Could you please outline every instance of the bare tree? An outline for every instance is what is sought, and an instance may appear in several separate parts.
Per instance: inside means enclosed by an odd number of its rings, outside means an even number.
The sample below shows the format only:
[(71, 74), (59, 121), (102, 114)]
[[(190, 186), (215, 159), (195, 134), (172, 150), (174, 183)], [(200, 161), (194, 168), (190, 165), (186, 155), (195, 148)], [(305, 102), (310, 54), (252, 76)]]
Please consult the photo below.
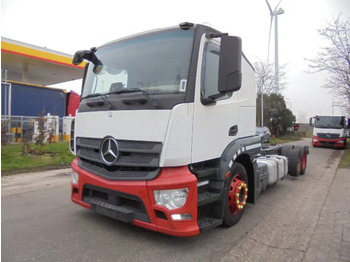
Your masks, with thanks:
[(266, 62), (259, 61), (259, 62), (254, 63), (255, 72), (256, 76), (256, 80), (257, 90), (258, 94), (264, 93), (265, 94), (280, 93), (286, 86), (286, 72), (285, 68), (286, 66), (284, 65), (279, 68), (279, 87), (277, 91), (276, 82), (276, 78), (274, 68), (274, 64), (273, 64)]
[(338, 103), (347, 109), (350, 114), (350, 19), (344, 22), (341, 19), (340, 14), (334, 21), (328, 22), (326, 27), (318, 30), (319, 34), (328, 41), (329, 46), (321, 48), (315, 59), (306, 59), (310, 62), (309, 66), (310, 72), (314, 73), (324, 71), (329, 72), (329, 78), (327, 78), (324, 87), (333, 90), (338, 99)]
[[(267, 100), (272, 101), (269, 97), (275, 97), (280, 95), (282, 90), (286, 87), (286, 74), (285, 65), (281, 66), (278, 71), (279, 73), (278, 82), (279, 80), (279, 88), (276, 87), (276, 82), (277, 78), (275, 76), (274, 64), (266, 62), (259, 61), (259, 62), (254, 63), (255, 71), (255, 79), (257, 87), (257, 92), (258, 92), (256, 112), (257, 116), (256, 123), (260, 127), (262, 123), (261, 124), (262, 103), (264, 106), (264, 112), (263, 120), (264, 125), (268, 126), (277, 131), (277, 126), (271, 124), (270, 110), (271, 108), (269, 105)], [(282, 114), (283, 108), (272, 109), (279, 114)], [(283, 96), (281, 96), (284, 103), (285, 103)]]
[(307, 123), (308, 121), (307, 114), (303, 111), (299, 111), (298, 118), (298, 122), (301, 123)]

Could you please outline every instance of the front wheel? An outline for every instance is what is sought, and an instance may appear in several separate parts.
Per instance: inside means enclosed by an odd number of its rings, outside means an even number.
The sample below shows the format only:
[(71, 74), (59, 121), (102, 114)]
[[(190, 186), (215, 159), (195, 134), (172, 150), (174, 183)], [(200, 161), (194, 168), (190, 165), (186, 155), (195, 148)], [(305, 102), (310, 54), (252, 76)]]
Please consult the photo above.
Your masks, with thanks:
[(226, 226), (230, 227), (238, 223), (242, 216), (247, 202), (248, 192), (248, 180), (246, 171), (243, 165), (238, 163), (234, 163), (231, 170), (231, 175), (226, 197), (226, 202), (224, 208), (225, 208), (224, 212), (223, 223)]

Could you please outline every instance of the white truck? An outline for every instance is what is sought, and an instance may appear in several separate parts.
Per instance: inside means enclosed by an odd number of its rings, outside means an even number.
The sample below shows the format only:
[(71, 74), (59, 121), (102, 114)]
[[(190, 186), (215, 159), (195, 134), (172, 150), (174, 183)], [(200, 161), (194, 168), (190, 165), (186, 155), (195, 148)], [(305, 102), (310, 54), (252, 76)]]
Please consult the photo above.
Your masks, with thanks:
[(347, 138), (349, 135), (350, 121), (344, 116), (316, 116), (310, 118), (310, 125), (314, 127), (313, 132), (312, 145), (315, 147), (324, 147), (341, 148), (345, 148), (347, 143)]
[(221, 225), (232, 226), (240, 220), (247, 203), (255, 203), (259, 194), (269, 185), (275, 184), (288, 173), (294, 176), (305, 173), (308, 150), (307, 146), (279, 146), (263, 148), (260, 137), (255, 135), (256, 111), (256, 89), (253, 67), (241, 51), (241, 39), (218, 31), (206, 26), (186, 22), (174, 27), (152, 31), (124, 38), (96, 48), (76, 52), (72, 63), (79, 64), (85, 59), (89, 61), (84, 76), (81, 102), (75, 119), (72, 123), (71, 150), (78, 156), (72, 163), (72, 185), (71, 198), (73, 202), (107, 216), (148, 229), (176, 236), (194, 236), (205, 230)]

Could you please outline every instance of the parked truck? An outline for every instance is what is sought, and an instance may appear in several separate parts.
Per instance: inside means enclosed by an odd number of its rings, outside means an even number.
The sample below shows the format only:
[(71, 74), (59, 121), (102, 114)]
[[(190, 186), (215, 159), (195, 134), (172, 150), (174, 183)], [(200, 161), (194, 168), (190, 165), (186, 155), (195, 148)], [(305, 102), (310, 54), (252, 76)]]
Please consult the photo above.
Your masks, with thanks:
[[(9, 143), (16, 142), (29, 141), (36, 138), (39, 133), (38, 124), (38, 119), (41, 115), (45, 115), (45, 129), (54, 118), (56, 123), (54, 126), (58, 125), (55, 131), (55, 139), (50, 141), (58, 141), (60, 132), (64, 141), (69, 140), (69, 131), (71, 126), (67, 124), (75, 114), (80, 102), (80, 95), (73, 91), (67, 92), (61, 89), (13, 81), (6, 80), (1, 82), (1, 107), (2, 123), (3, 129), (8, 131), (3, 133), (5, 140)], [(58, 117), (63, 118), (63, 122), (59, 120)]]
[(319, 146), (325, 147), (340, 148), (345, 148), (347, 143), (347, 138), (349, 137), (350, 121), (344, 116), (316, 116), (310, 118), (310, 125), (314, 127), (313, 132), (312, 144), (314, 147)]
[(85, 59), (89, 61), (85, 72), (81, 102), (75, 119), (72, 123), (71, 150), (78, 156), (72, 163), (72, 185), (71, 198), (73, 202), (107, 216), (148, 229), (176, 236), (194, 236), (205, 230), (221, 225), (232, 226), (240, 220), (248, 202), (255, 203), (259, 194), (269, 185), (276, 184), (288, 174), (295, 176), (305, 174), (308, 150), (308, 146), (262, 146), (261, 138), (255, 135), (256, 111), (256, 91), (254, 69), (242, 52), (240, 38), (223, 33), (204, 25), (187, 23), (174, 27), (139, 34), (106, 44), (100, 47), (76, 52), (72, 63), (79, 64)]
[(11, 81), (1, 82), (1, 114), (7, 116), (40, 116), (43, 112), (62, 117), (71, 115), (74, 116), (80, 102), (80, 95), (73, 91), (67, 92), (62, 89), (43, 86), (26, 83)]

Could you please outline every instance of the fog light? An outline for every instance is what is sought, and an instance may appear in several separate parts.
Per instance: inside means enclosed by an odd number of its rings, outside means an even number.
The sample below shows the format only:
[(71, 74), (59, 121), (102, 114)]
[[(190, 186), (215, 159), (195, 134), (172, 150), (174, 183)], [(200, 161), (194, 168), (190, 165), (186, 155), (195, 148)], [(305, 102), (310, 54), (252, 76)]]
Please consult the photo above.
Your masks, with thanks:
[(156, 202), (157, 205), (163, 206), (170, 210), (179, 208), (183, 207), (186, 203), (188, 195), (189, 190), (188, 188), (184, 188), (182, 189), (162, 190), (156, 190), (154, 191), (154, 195)]
[(183, 214), (175, 214), (171, 215), (172, 219), (175, 220), (189, 220), (193, 218), (191, 214), (187, 213)]
[(72, 171), (72, 183), (74, 184), (78, 184), (79, 182), (79, 174), (74, 171)]

